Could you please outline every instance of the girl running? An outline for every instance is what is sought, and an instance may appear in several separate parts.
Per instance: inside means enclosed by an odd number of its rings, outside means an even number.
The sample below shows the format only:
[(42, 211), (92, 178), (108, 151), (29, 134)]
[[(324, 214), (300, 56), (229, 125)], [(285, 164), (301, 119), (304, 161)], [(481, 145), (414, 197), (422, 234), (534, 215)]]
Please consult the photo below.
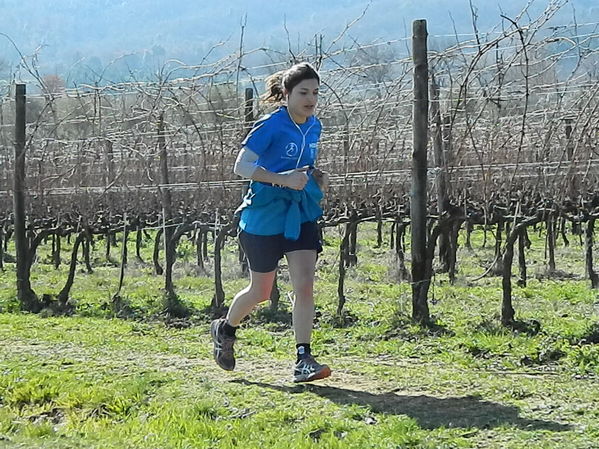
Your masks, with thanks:
[(244, 140), (234, 168), (236, 174), (251, 180), (249, 191), (238, 211), (240, 218), (239, 240), (247, 258), (250, 270), (250, 284), (236, 295), (225, 318), (214, 320), (211, 325), (215, 361), (224, 370), (233, 370), (235, 366), (234, 346), (236, 331), (243, 319), (261, 302), (269, 299), (279, 261), (285, 254), (295, 298), (292, 315), (296, 344), (296, 360), (293, 376), (294, 382), (303, 382), (326, 378), (331, 374), (330, 368), (317, 362), (312, 355), (310, 346), (314, 315), (314, 275), (317, 255), (322, 249), (316, 221), (323, 214), (319, 204), (328, 183), (328, 174), (314, 168), (322, 125), (314, 115), (319, 93), (320, 78), (316, 70), (308, 63), (301, 63), (266, 79), (267, 92), (261, 97), (268, 102), (285, 103), (274, 112), (259, 119)]

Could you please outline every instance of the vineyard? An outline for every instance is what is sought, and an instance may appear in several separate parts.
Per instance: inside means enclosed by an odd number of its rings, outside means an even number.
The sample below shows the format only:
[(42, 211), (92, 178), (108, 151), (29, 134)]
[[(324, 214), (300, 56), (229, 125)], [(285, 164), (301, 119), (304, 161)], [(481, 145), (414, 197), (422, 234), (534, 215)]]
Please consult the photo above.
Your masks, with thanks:
[[(121, 447), (132, 438), (136, 447), (234, 447), (245, 438), (222, 435), (222, 421), (241, 434), (250, 421), (270, 434), (245, 439), (260, 447), (295, 447), (279, 429), (297, 421), (309, 447), (402, 447), (494, 447), (597, 447), (596, 379), (599, 372), (595, 223), (599, 215), (599, 22), (594, 18), (557, 27), (552, 18), (568, 2), (554, 1), (537, 17), (524, 8), (516, 18), (503, 16), (495, 29), (479, 32), (473, 10), (473, 34), (424, 35), (425, 64), (416, 59), (417, 37), (362, 44), (350, 38), (351, 24), (337, 37), (318, 36), (302, 50), (245, 49), (242, 26), (239, 51), (214, 61), (210, 53), (194, 66), (171, 60), (151, 80), (110, 83), (99, 74), (96, 83), (65, 88), (38, 74), (35, 57), (23, 56), (20, 69), (32, 82), (0, 88), (0, 337), (10, 343), (0, 350), (7, 375), (0, 382), (0, 446), (22, 431), (24, 447), (60, 433), (64, 422), (77, 422), (75, 439), (61, 447), (97, 447), (85, 438), (107, 438), (109, 426), (122, 426), (108, 447)], [(331, 174), (320, 223), (325, 249), (318, 263), (321, 303), (317, 316), (316, 339), (326, 356), (337, 357), (337, 367), (349, 384), (296, 389), (285, 386), (269, 372), (280, 369), (288, 349), (277, 337), (289, 334), (288, 276), (282, 264), (268, 304), (254, 319), (260, 330), (247, 333), (259, 362), (242, 361), (242, 369), (258, 371), (257, 381), (231, 374), (221, 380), (190, 347), (207, 344), (207, 322), (222, 313), (247, 276), (247, 266), (237, 238), (236, 210), (248, 184), (231, 172), (239, 146), (254, 121), (269, 110), (259, 99), (267, 76), (303, 59), (318, 66), (322, 81), (318, 115), (324, 125), (317, 165)], [(251, 391), (249, 408), (261, 409), (285, 396), (294, 405), (305, 399), (332, 412), (331, 421), (308, 420), (292, 411), (266, 417), (243, 406), (244, 391)], [(92, 399), (80, 390), (74, 367), (93, 364), (86, 350), (97, 352), (105, 365), (97, 376), (119, 391), (118, 402), (104, 390)], [(145, 410), (167, 379), (166, 372), (179, 382), (161, 409)], [(37, 360), (52, 366), (54, 353), (67, 374), (38, 375)], [(482, 395), (527, 410), (531, 419), (521, 417), (509, 407), (462, 394)], [(395, 395), (394, 382), (399, 388), (418, 388), (444, 396)], [(140, 379), (114, 387), (112, 376), (128, 369)], [(177, 434), (167, 436), (166, 415), (177, 422)], [(62, 344), (60, 327), (81, 347)], [(92, 388), (96, 374), (83, 369), (82, 379)], [(62, 383), (85, 398), (75, 399), (61, 390)], [(377, 425), (388, 439), (374, 446)], [(27, 328), (21, 311), (37, 313)], [(373, 385), (357, 377), (356, 369), (370, 374)], [(489, 444), (506, 427), (519, 429)], [(562, 405), (545, 413), (543, 399)], [(176, 399), (190, 400), (194, 407), (180, 409)], [(553, 379), (565, 389), (559, 394), (546, 379)], [(548, 434), (556, 446), (533, 439)], [(419, 208), (418, 178), (425, 182)], [(424, 90), (418, 87), (420, 73), (425, 73)], [(25, 387), (18, 382), (34, 372)], [(198, 434), (207, 439), (195, 446)]]
[[(243, 33), (239, 52), (217, 61), (206, 59), (196, 66), (164, 67), (153, 82), (130, 82), (113, 85), (84, 85), (74, 89), (58, 89), (38, 76), (42, 93), (28, 96), (22, 115), (28, 129), (21, 144), (27, 162), (13, 157), (11, 132), (15, 125), (16, 95), (2, 96), (0, 146), (2, 159), (0, 197), (3, 211), (11, 210), (14, 174), (23, 171), (26, 181), (26, 245), (23, 277), (30, 271), (38, 245), (51, 240), (55, 261), (59, 260), (61, 238), (75, 238), (71, 275), (57, 299), (66, 307), (79, 250), (90, 272), (90, 249), (99, 237), (105, 241), (107, 261), (117, 235), (125, 241), (136, 232), (137, 257), (142, 236), (153, 230), (155, 274), (164, 274), (168, 297), (176, 297), (171, 276), (178, 243), (183, 236), (196, 242), (200, 268), (207, 253), (208, 233), (215, 239), (215, 309), (222, 307), (224, 298), (220, 280), (220, 250), (235, 230), (234, 213), (246, 184), (233, 176), (231, 168), (240, 142), (255, 118), (265, 112), (257, 97), (264, 77), (287, 66), (286, 57), (266, 49), (244, 50)], [(430, 82), (428, 183), (428, 246), (423, 257), (430, 261), (425, 278), (430, 279), (433, 255), (438, 252), (442, 268), (455, 278), (457, 237), (462, 228), (469, 234), (477, 225), (493, 231), (497, 257), (489, 271), (504, 275), (503, 323), (515, 320), (510, 298), (513, 247), (518, 241), (521, 284), (526, 284), (526, 249), (530, 244), (527, 233), (531, 226), (545, 228), (548, 271), (556, 271), (554, 250), (558, 234), (586, 235), (586, 272), (594, 289), (599, 281), (593, 267), (593, 228), (596, 217), (597, 148), (599, 125), (597, 22), (554, 27), (550, 20), (563, 4), (553, 3), (537, 18), (530, 17), (525, 8), (517, 18), (504, 17), (497, 29), (468, 36), (431, 36), (428, 40), (446, 42), (444, 50), (428, 50)], [(345, 267), (353, 264), (358, 223), (391, 221), (397, 263), (406, 280), (404, 233), (410, 226), (410, 190), (412, 175), (413, 69), (406, 39), (368, 44), (346, 43), (343, 33), (327, 44), (318, 35), (307, 49), (291, 57), (311, 60), (320, 68), (324, 82), (319, 114), (326, 129), (319, 150), (319, 167), (331, 173), (331, 186), (326, 200), (323, 227), (345, 226), (345, 236), (340, 247), (339, 314), (343, 307), (343, 282)], [(0, 235), (4, 251), (14, 230), (13, 214), (4, 213)], [(244, 61), (258, 51), (274, 62), (248, 68)], [(43, 308), (29, 287), (25, 287), (33, 311)], [(23, 68), (36, 75), (34, 62), (23, 59)]]

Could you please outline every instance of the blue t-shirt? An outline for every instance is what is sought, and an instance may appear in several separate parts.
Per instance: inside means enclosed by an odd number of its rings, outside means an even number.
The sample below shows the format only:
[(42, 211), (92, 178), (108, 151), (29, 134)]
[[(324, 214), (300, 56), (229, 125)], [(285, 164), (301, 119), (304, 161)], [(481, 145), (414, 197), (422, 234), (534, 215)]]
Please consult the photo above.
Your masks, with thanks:
[[(318, 219), (323, 214), (319, 204), (323, 194), (311, 176), (304, 190), (299, 191), (252, 182), (243, 203), (237, 211), (241, 214), (239, 227), (248, 233), (260, 235), (271, 235), (284, 234), (286, 238), (297, 240), (301, 223)], [(241, 144), (258, 155), (257, 165), (269, 171), (277, 173), (305, 166), (314, 166), (318, 153), (318, 143), (322, 127), (320, 121), (314, 116), (309, 117), (304, 124), (296, 124), (291, 118), (286, 107), (282, 106), (277, 111), (260, 118)]]
[(320, 121), (314, 116), (310, 116), (304, 124), (297, 124), (292, 120), (285, 106), (281, 106), (278, 110), (259, 119), (241, 144), (258, 155), (257, 165), (276, 173), (308, 165), (313, 166), (318, 154), (318, 144), (322, 127)]

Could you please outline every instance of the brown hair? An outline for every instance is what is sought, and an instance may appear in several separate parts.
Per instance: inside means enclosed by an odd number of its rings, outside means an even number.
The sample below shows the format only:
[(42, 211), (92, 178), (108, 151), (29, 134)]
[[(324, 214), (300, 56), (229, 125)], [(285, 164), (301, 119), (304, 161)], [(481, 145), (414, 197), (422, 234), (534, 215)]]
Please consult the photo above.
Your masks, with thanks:
[(265, 102), (275, 103), (283, 101), (285, 97), (285, 90), (290, 93), (294, 87), (304, 80), (311, 79), (316, 79), (320, 84), (320, 78), (317, 71), (311, 64), (305, 62), (293, 65), (290, 69), (280, 71), (266, 78), (265, 82), (266, 86), (266, 93), (260, 97)]

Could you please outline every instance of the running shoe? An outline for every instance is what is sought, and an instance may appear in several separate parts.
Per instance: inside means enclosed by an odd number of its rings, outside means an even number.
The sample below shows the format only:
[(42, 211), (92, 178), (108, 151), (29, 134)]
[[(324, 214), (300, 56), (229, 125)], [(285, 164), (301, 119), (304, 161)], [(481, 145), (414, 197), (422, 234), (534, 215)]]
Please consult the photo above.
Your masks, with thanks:
[(235, 367), (234, 345), (235, 337), (232, 337), (225, 334), (223, 326), (227, 321), (223, 318), (212, 321), (211, 326), (211, 334), (214, 345), (213, 355), (216, 362), (223, 370), (232, 371)]
[(308, 382), (329, 377), (331, 374), (331, 370), (328, 365), (319, 364), (312, 355), (308, 355), (297, 362), (294, 369), (293, 380), (295, 382)]

